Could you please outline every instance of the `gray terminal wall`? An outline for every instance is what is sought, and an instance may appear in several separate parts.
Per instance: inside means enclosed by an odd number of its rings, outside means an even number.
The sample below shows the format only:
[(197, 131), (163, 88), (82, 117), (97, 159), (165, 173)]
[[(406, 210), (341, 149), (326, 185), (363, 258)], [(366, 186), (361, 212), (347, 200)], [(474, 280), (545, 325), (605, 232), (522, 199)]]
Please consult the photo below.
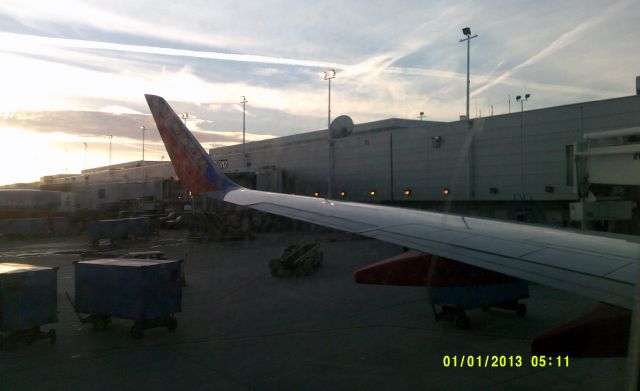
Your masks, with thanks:
[[(358, 125), (350, 136), (334, 140), (333, 177), (333, 197), (340, 198), (340, 191), (346, 192), (345, 199), (357, 201), (373, 200), (369, 192), (376, 191), (375, 201), (472, 201), (505, 201), (517, 199), (550, 200), (576, 200), (577, 196), (573, 147), (586, 133), (640, 125), (640, 95), (582, 103), (473, 119), (470, 130), (467, 121), (444, 123), (392, 120)], [(326, 130), (245, 144), (248, 166), (243, 168), (241, 144), (210, 150), (213, 159), (224, 164), (226, 172), (253, 170), (269, 167), (282, 173), (283, 179), (280, 191), (299, 194), (326, 196), (331, 162)], [(409, 197), (402, 193), (407, 189), (412, 190)], [(449, 196), (443, 195), (443, 188), (449, 189)]]

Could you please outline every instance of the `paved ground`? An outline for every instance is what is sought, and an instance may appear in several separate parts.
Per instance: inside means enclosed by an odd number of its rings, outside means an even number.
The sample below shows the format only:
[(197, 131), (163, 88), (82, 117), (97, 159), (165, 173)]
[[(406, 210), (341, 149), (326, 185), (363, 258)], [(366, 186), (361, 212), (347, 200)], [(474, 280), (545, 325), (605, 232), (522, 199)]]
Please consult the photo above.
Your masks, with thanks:
[[(98, 331), (78, 321), (64, 295), (65, 290), (73, 296), (73, 261), (80, 259), (75, 254), (55, 254), (83, 247), (86, 242), (79, 238), (60, 241), (6, 242), (0, 244), (0, 262), (14, 261), (59, 267), (59, 322), (54, 325), (58, 333), (58, 343), (51, 347), (44, 341), (0, 353), (0, 390), (387, 390), (609, 390), (623, 388), (624, 359), (572, 359), (568, 368), (532, 368), (529, 364), (529, 344), (532, 337), (591, 307), (594, 302), (545, 287), (531, 286), (532, 298), (528, 300), (529, 314), (523, 320), (508, 312), (469, 312), (473, 326), (467, 331), (458, 330), (452, 323), (435, 322), (423, 288), (368, 286), (353, 283), (352, 271), (400, 252), (399, 247), (372, 240), (351, 240), (344, 234), (264, 234), (251, 241), (201, 244), (181, 241), (183, 233), (174, 231), (146, 243), (138, 243), (125, 250), (162, 249), (171, 257), (187, 258), (187, 278), (189, 285), (183, 292), (183, 312), (178, 314), (179, 326), (174, 334), (162, 329), (148, 330), (143, 340), (133, 340), (129, 335), (130, 320), (115, 320), (106, 330)], [(275, 279), (269, 274), (267, 264), (269, 258), (278, 256), (288, 244), (328, 238), (339, 240), (323, 244), (325, 266), (308, 278)], [(519, 368), (443, 368), (443, 355), (524, 355), (524, 365)]]

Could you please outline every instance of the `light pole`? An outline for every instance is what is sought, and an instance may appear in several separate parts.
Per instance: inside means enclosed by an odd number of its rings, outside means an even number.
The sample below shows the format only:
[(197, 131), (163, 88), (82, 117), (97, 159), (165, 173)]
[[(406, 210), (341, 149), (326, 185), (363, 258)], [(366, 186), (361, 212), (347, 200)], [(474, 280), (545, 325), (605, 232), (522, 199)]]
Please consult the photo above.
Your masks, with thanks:
[(239, 102), (243, 105), (243, 131), (242, 146), (243, 166), (246, 167), (246, 162), (245, 141), (245, 121), (246, 107), (246, 103), (248, 103), (245, 96), (241, 96), (243, 101)]
[(328, 80), (328, 130), (330, 126), (331, 112), (331, 79), (335, 78), (336, 74), (336, 70), (332, 69), (333, 70), (323, 71), (324, 80)]
[(469, 121), (469, 106), (470, 84), (470, 40), (478, 36), (477, 34), (471, 35), (471, 31), (469, 27), (466, 27), (462, 29), (463, 34), (467, 36), (467, 38), (462, 39), (458, 42), (467, 42), (467, 75), (466, 98), (466, 117)]
[(523, 114), (524, 102), (528, 100), (532, 96), (528, 93), (524, 95), (524, 100), (521, 95), (516, 96), (516, 101), (521, 103), (521, 197), (525, 198), (524, 197), (524, 143), (523, 120)]
[(109, 135), (107, 136), (109, 139), (109, 166), (111, 169), (112, 161), (112, 141), (113, 135)]
[(140, 128), (142, 132), (142, 165), (144, 165), (145, 156), (145, 129), (146, 129), (144, 125), (141, 125)]
[(526, 95), (525, 93), (524, 100), (520, 95), (516, 96), (516, 101), (521, 103), (521, 114), (523, 111), (523, 106), (524, 102), (528, 100), (531, 96), (528, 92)]
[(323, 71), (323, 78), (328, 81), (328, 118), (327, 127), (329, 147), (329, 166), (328, 185), (327, 198), (332, 198), (332, 192), (333, 170), (333, 141), (331, 138), (330, 128), (331, 118), (331, 79), (335, 78), (336, 74), (335, 68), (331, 70)]
[(183, 118), (185, 126), (187, 125), (187, 119), (189, 118), (189, 114), (186, 112), (182, 112), (181, 115), (182, 119)]
[[(467, 71), (466, 94), (466, 118), (468, 125), (468, 135), (470, 138), (471, 128), (471, 124), (469, 111), (470, 97), (470, 40), (478, 36), (477, 34), (471, 35), (471, 31), (469, 27), (466, 27), (461, 30), (466, 37), (458, 42), (467, 42)], [(472, 137), (470, 140), (468, 147), (468, 152), (466, 158), (467, 163), (466, 166), (467, 191), (467, 195), (469, 199), (473, 198), (474, 193), (472, 189), (471, 169), (472, 161)]]
[(87, 152), (88, 146), (86, 142), (84, 142), (84, 167), (85, 171), (87, 167)]

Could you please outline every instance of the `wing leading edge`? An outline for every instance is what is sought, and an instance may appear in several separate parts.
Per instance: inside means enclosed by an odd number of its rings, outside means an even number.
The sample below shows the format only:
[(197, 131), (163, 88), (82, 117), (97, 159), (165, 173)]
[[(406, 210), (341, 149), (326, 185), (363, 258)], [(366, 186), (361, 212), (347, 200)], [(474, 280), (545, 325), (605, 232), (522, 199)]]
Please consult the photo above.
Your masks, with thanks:
[(619, 239), (536, 226), (393, 207), (337, 201), (318, 198), (258, 191), (243, 188), (230, 181), (217, 167), (163, 98), (152, 95), (145, 95), (177, 174), (188, 190), (239, 205), (378, 239), (509, 275), (576, 293), (604, 302), (630, 309), (632, 307), (640, 244)]

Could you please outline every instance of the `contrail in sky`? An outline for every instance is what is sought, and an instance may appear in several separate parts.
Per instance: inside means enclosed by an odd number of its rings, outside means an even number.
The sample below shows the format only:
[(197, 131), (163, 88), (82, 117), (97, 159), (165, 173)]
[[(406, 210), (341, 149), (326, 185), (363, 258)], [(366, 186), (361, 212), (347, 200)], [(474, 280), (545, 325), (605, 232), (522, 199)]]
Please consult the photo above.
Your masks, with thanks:
[(546, 47), (525, 61), (521, 63), (484, 85), (473, 91), (472, 96), (478, 95), (493, 86), (504, 81), (509, 78), (521, 69), (537, 62), (549, 56), (564, 47), (574, 42), (580, 38), (580, 33), (602, 22), (616, 13), (629, 6), (631, 2), (618, 2), (603, 12), (584, 21), (552, 42)]
[(117, 43), (85, 40), (45, 37), (35, 35), (0, 32), (0, 47), (13, 50), (24, 51), (21, 46), (30, 44), (41, 45), (54, 45), (59, 47), (121, 51), (136, 53), (151, 54), (173, 56), (181, 56), (219, 60), (258, 63), (284, 65), (298, 66), (318, 68), (337, 68), (342, 69), (348, 66), (343, 64), (327, 62), (307, 60), (301, 60), (286, 58), (244, 54), (232, 54), (219, 52), (190, 50)]

